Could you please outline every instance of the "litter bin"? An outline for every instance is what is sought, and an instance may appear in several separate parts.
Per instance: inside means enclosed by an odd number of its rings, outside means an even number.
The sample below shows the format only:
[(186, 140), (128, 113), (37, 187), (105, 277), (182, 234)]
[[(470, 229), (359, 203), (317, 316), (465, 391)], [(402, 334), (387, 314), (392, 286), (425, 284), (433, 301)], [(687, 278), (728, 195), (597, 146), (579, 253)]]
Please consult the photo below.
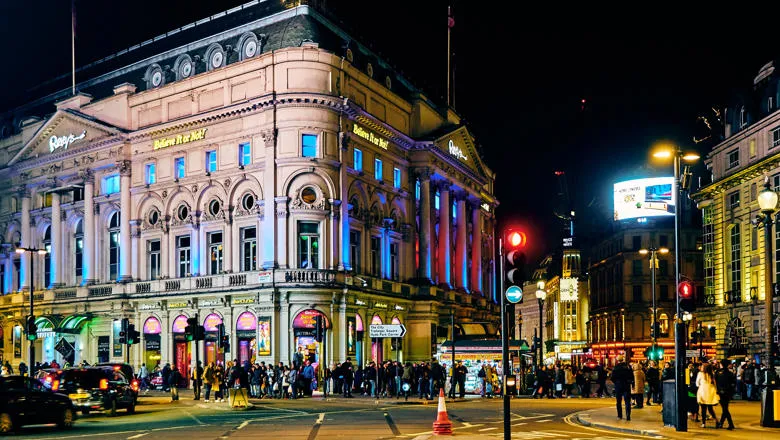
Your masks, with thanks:
[(676, 427), (677, 417), (675, 395), (675, 381), (671, 379), (663, 381), (663, 400), (662, 417), (664, 426), (671, 427)]

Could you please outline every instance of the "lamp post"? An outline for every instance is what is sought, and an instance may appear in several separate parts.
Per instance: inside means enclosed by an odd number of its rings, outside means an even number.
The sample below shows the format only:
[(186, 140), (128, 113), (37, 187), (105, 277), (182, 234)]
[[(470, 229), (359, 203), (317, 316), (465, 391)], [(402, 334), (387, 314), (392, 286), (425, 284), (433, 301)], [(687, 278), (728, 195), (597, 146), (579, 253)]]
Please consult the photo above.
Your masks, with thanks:
[(536, 296), (538, 301), (539, 307), (539, 364), (540, 368), (544, 364), (543, 357), (543, 313), (542, 315), (544, 301), (546, 297), (545, 282), (541, 280), (537, 282), (537, 287)]
[(14, 251), (22, 256), (26, 253), (30, 253), (30, 277), (29, 296), (30, 300), (29, 305), (29, 317), (27, 323), (28, 340), (29, 344), (28, 367), (29, 377), (33, 377), (34, 369), (35, 350), (34, 343), (35, 339), (29, 333), (30, 327), (30, 323), (34, 318), (34, 273), (33, 269), (34, 261), (33, 254), (44, 255), (47, 253), (46, 249), (27, 248), (17, 247)]
[[(653, 157), (663, 159), (673, 158), (673, 170), (674, 174), (673, 193), (675, 197), (674, 226), (675, 240), (674, 244), (675, 256), (675, 291), (680, 284), (680, 253), (679, 238), (681, 201), (680, 201), (683, 191), (689, 182), (690, 173), (687, 164), (685, 171), (682, 175), (686, 182), (681, 182), (681, 161), (692, 163), (701, 157), (696, 153), (684, 153), (678, 146), (668, 147), (668, 146), (653, 153)], [(685, 387), (685, 367), (683, 363), (685, 356), (685, 350), (681, 341), (685, 327), (681, 318), (680, 297), (677, 293), (676, 298), (675, 343), (675, 390), (676, 420), (675, 427), (677, 432), (687, 432), (687, 412), (686, 407), (683, 403), (683, 399), (687, 394)]]
[(652, 342), (654, 348), (656, 346), (658, 333), (656, 297), (656, 270), (658, 267), (657, 253), (668, 254), (670, 249), (666, 248), (650, 248), (648, 249), (640, 249), (639, 252), (642, 255), (650, 254), (651, 281), (652, 297), (652, 312), (653, 316), (652, 323)]
[[(778, 201), (778, 194), (771, 188), (768, 175), (765, 179), (764, 188), (758, 196), (758, 202), (761, 212), (755, 222), (757, 227), (764, 227), (765, 235), (764, 239), (765, 251), (765, 346), (768, 371), (766, 379), (766, 397), (762, 399), (764, 407), (762, 414), (770, 412), (766, 406), (772, 404), (771, 391), (776, 388), (776, 378), (772, 347), (773, 343), (773, 299), (772, 276), (773, 269), (772, 244), (772, 228), (773, 220), (772, 215), (776, 212)], [(771, 426), (776, 427), (776, 423), (768, 417), (761, 416), (761, 426)]]

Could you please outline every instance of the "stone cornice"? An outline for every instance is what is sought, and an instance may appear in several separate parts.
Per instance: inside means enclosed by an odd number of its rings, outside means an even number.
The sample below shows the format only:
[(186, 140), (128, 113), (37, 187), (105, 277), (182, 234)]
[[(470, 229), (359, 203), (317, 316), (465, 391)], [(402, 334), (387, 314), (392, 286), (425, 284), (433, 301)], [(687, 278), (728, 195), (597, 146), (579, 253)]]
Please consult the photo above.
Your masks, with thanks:
[(695, 193), (691, 194), (691, 199), (697, 202), (707, 199), (722, 193), (743, 183), (766, 174), (780, 167), (780, 154), (776, 154), (742, 170), (735, 173), (713, 183), (701, 189)]

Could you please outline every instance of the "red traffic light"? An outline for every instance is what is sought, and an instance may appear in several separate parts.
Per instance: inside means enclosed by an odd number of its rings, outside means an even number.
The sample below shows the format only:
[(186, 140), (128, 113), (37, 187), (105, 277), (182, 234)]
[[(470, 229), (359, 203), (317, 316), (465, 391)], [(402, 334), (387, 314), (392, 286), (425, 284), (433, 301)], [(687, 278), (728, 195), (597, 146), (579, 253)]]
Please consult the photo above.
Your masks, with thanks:
[(681, 281), (678, 287), (678, 293), (681, 299), (691, 299), (693, 296), (693, 287), (689, 281)]
[(513, 230), (515, 231), (509, 231), (506, 238), (507, 245), (512, 248), (524, 247), (526, 244), (526, 236), (524, 232)]

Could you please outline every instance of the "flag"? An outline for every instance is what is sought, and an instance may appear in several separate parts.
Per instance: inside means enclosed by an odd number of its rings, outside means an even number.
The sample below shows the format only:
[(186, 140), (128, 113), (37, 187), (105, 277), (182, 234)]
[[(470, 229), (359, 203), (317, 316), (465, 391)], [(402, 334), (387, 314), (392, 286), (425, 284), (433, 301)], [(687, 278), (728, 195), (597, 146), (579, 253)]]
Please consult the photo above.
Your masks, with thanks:
[(453, 28), (455, 24), (455, 22), (454, 18), (452, 14), (451, 7), (448, 7), (448, 26), (449, 28)]

